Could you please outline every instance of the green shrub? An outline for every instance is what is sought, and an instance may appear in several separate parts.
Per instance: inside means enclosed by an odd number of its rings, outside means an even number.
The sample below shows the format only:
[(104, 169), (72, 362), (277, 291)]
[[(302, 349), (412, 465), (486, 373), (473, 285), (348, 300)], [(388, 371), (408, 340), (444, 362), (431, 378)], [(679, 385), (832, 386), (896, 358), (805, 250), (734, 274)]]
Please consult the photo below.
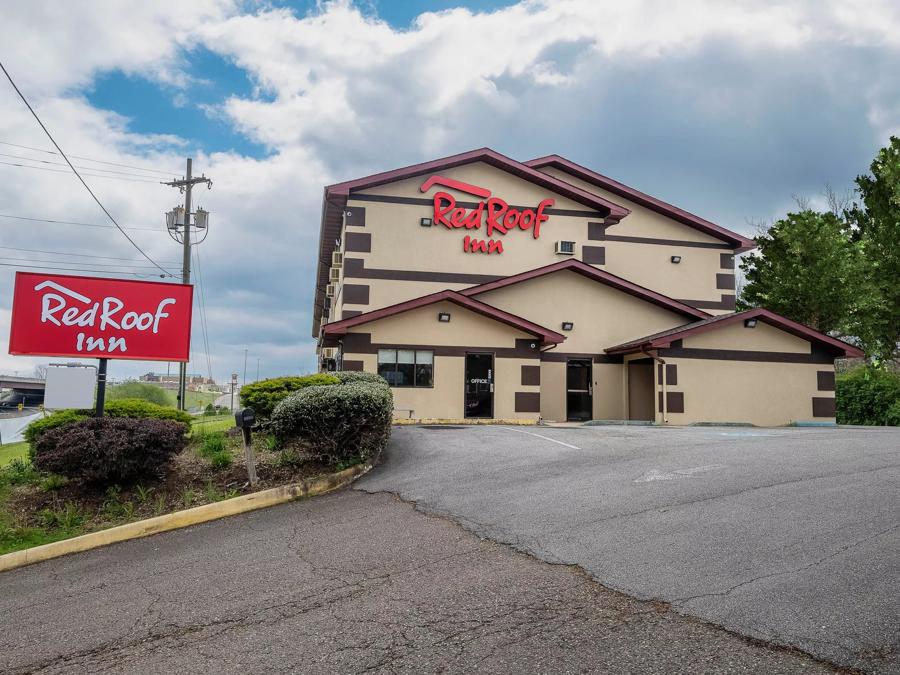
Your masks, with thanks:
[(202, 456), (208, 458), (215, 454), (226, 450), (225, 436), (221, 433), (211, 433), (200, 436), (200, 443), (197, 452)]
[(209, 456), (210, 464), (212, 468), (219, 469), (230, 467), (233, 462), (233, 456), (231, 452), (226, 449), (221, 451), (216, 452)]
[(139, 399), (162, 406), (170, 405), (170, 400), (167, 391), (161, 387), (153, 384), (137, 382), (128, 382), (121, 384), (108, 387), (106, 396), (110, 401), (124, 399)]
[(0, 484), (6, 482), (12, 485), (21, 485), (35, 482), (39, 479), (39, 475), (31, 463), (17, 457), (12, 460), (4, 467), (0, 468)]
[(378, 374), (374, 373), (359, 371), (337, 371), (329, 374), (339, 379), (342, 384), (361, 383), (377, 384), (385, 386), (389, 386), (388, 382)]
[(392, 393), (389, 387), (363, 382), (355, 382), (339, 386), (319, 386), (309, 387), (289, 396), (276, 406), (270, 421), (270, 430), (280, 442), (299, 442), (313, 454), (335, 463), (357, 457), (362, 461), (382, 451), (390, 436), (393, 407)]
[(243, 407), (252, 407), (259, 421), (263, 421), (269, 418), (277, 404), (293, 393), (307, 387), (339, 384), (340, 380), (332, 375), (319, 373), (300, 377), (285, 377), (266, 379), (242, 386), (239, 396), (240, 402)]
[(887, 412), (885, 423), (892, 426), (900, 426), (900, 400), (893, 403)]
[(160, 476), (171, 457), (185, 447), (185, 425), (171, 420), (115, 418), (89, 418), (46, 431), (39, 437), (33, 449), (33, 464), (39, 471), (56, 473), (69, 478), (83, 479), (87, 482), (107, 485), (139, 478)]
[(869, 366), (863, 366), (836, 377), (836, 419), (839, 424), (874, 425), (892, 424), (893, 410), (900, 400), (900, 375), (882, 369)]
[(90, 417), (90, 413), (86, 411), (69, 409), (54, 412), (47, 416), (36, 420), (30, 423), (24, 432), (24, 438), (29, 444), (32, 450), (39, 437), (45, 432), (70, 423), (86, 419)]

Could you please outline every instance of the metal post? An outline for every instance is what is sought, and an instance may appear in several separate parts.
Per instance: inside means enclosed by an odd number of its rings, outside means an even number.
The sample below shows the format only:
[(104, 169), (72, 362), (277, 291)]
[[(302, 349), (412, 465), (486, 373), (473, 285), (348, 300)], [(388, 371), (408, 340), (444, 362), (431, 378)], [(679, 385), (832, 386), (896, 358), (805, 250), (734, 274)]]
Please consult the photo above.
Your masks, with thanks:
[(255, 487), (258, 481), (256, 472), (255, 457), (252, 446), (251, 431), (249, 425), (242, 428), (242, 436), (245, 455), (245, 460), (248, 472), (248, 477), (251, 487)]
[(97, 376), (97, 392), (95, 408), (95, 417), (103, 417), (104, 413), (108, 358), (100, 358)]
[[(190, 264), (191, 260), (190, 237), (191, 202), (192, 178), (192, 158), (187, 158), (186, 164), (184, 232), (183, 241), (183, 252), (182, 283), (190, 284)], [(186, 410), (186, 388), (187, 362), (181, 362), (179, 367), (178, 409)]]

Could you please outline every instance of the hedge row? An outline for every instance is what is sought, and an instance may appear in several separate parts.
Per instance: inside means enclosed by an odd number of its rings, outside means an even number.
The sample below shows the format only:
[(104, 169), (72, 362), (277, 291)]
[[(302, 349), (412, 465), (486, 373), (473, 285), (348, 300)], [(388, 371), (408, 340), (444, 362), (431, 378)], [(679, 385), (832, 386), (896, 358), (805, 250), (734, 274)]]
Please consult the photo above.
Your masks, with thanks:
[(900, 374), (881, 368), (863, 366), (836, 377), (836, 420), (838, 424), (873, 425), (900, 425)]
[(272, 378), (255, 382), (244, 386), (240, 389), (239, 399), (242, 406), (253, 408), (259, 421), (267, 420), (278, 403), (291, 394), (309, 386), (319, 386), (337, 384), (341, 382), (338, 378), (328, 374), (321, 373), (304, 376)]
[(393, 411), (393, 396), (387, 382), (378, 375), (358, 372), (340, 372), (332, 374), (341, 382), (339, 386), (330, 385), (310, 386), (288, 396), (275, 406), (268, 427), (283, 448), (298, 443), (309, 453), (334, 463), (350, 460), (363, 460), (377, 455), (385, 446), (390, 436)]

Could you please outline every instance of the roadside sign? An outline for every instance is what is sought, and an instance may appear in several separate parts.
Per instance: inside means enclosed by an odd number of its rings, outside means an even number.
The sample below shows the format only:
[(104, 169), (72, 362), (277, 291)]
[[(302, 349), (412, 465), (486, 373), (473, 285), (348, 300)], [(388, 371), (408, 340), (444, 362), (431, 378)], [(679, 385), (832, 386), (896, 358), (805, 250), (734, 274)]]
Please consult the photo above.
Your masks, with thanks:
[(44, 407), (49, 410), (54, 410), (70, 408), (79, 409), (88, 409), (94, 407), (94, 395), (97, 376), (96, 368), (92, 366), (60, 366), (51, 364), (47, 369), (46, 376)]
[(188, 361), (189, 357), (193, 286), (181, 284), (22, 272), (17, 272), (13, 300), (9, 353), (16, 355), (33, 355), (109, 359)]

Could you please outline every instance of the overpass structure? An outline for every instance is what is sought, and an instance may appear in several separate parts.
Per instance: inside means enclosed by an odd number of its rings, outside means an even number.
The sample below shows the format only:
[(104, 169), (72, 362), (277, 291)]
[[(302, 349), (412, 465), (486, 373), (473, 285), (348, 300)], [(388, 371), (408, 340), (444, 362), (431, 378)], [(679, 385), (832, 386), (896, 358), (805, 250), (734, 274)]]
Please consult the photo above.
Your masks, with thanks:
[(19, 391), (43, 391), (45, 388), (45, 380), (41, 378), (21, 377), (0, 374), (0, 389), (11, 389)]

